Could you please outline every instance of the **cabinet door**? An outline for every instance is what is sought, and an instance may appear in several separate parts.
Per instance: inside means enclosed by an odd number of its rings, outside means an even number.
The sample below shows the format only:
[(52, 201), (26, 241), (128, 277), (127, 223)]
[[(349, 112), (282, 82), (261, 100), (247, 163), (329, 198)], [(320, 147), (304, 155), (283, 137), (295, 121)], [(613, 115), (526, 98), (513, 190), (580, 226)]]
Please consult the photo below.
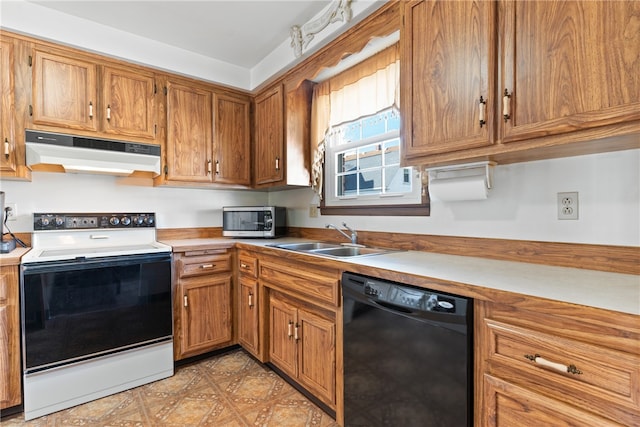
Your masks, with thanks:
[(212, 168), (212, 93), (207, 90), (174, 82), (167, 82), (167, 130), (166, 153), (167, 163), (165, 171), (167, 179), (194, 182), (211, 182)]
[(36, 49), (34, 53), (33, 76), (33, 123), (75, 129), (95, 131), (97, 127), (95, 118), (97, 93), (96, 84), (96, 64), (77, 58), (69, 57)]
[(20, 326), (18, 298), (18, 272), (16, 266), (0, 267), (0, 409), (16, 406), (21, 403)]
[(16, 173), (16, 163), (15, 144), (13, 120), (14, 108), (14, 87), (13, 68), (14, 60), (12, 43), (5, 40), (0, 40), (0, 141), (2, 149), (0, 155), (0, 172)]
[(231, 275), (216, 275), (214, 276), (205, 276), (187, 281), (182, 285), (182, 319), (181, 351), (183, 355), (202, 352), (228, 342), (232, 341), (231, 316)]
[(140, 71), (127, 70), (106, 66), (103, 69), (103, 102), (101, 106), (104, 110), (101, 115), (103, 124), (103, 128), (106, 133), (117, 135), (130, 136), (151, 139), (155, 139), (155, 84), (153, 74)]
[(276, 183), (284, 179), (284, 160), (283, 156), (284, 150), (284, 102), (282, 85), (277, 87), (257, 97), (255, 103), (255, 164), (254, 169), (256, 185)]
[(640, 3), (632, 1), (525, 1), (503, 1), (500, 5), (504, 31), (501, 63), (502, 79), (499, 91), (509, 93), (510, 118), (503, 125), (503, 138), (505, 142), (567, 132), (640, 119), (640, 74), (637, 69), (640, 53), (640, 32), (638, 21), (640, 14)]
[(480, 98), (486, 100), (484, 118), (493, 117), (493, 73), (495, 57), (495, 27), (496, 7), (494, 2), (476, 1), (401, 1), (402, 22), (401, 31), (401, 104), (403, 155), (411, 165), (413, 158), (490, 145), (493, 141), (494, 122), (487, 119), (485, 124), (480, 124)]
[(335, 378), (336, 374), (335, 365), (335, 322), (331, 321), (305, 310), (298, 310), (298, 317), (298, 347), (298, 380), (307, 387), (319, 398), (329, 404), (335, 404)]
[(247, 185), (251, 185), (250, 124), (250, 104), (249, 100), (221, 94), (214, 94), (215, 117), (214, 124), (214, 182)]
[(543, 426), (584, 427), (609, 427), (622, 425), (581, 410), (527, 390), (486, 374), (483, 379), (485, 392), (485, 403), (481, 420), (479, 424), (486, 427), (532, 426), (537, 425)]
[(293, 378), (297, 377), (297, 356), (296, 333), (296, 307), (280, 299), (275, 295), (271, 293), (270, 298), (269, 335), (270, 339), (269, 354), (271, 362)]
[(259, 319), (258, 296), (258, 285), (255, 280), (240, 276), (239, 281), (238, 316), (238, 339), (240, 344), (248, 351), (256, 356), (259, 356)]

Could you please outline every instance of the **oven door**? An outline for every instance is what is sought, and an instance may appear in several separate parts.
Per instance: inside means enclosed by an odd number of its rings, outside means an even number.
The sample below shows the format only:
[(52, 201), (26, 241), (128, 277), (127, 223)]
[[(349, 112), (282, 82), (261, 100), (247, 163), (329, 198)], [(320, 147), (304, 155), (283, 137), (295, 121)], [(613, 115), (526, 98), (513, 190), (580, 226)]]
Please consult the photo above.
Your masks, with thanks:
[(23, 359), (23, 367), (26, 374), (144, 345), (172, 339), (171, 253), (166, 253), (95, 258), (83, 258), (67, 261), (57, 261), (23, 264), (21, 268), (21, 308)]

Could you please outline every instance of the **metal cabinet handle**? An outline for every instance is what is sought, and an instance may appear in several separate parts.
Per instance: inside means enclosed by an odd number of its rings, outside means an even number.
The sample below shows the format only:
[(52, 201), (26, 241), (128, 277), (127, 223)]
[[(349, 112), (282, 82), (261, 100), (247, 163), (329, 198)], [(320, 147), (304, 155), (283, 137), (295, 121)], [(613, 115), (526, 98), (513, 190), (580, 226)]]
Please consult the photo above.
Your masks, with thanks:
[(504, 121), (506, 122), (511, 118), (510, 111), (510, 106), (511, 108), (510, 102), (511, 94), (509, 94), (507, 89), (505, 88), (503, 96), (503, 113)]
[(183, 303), (184, 307), (188, 307), (188, 299), (187, 295), (184, 295), (183, 298)]
[(92, 119), (93, 117), (93, 106), (92, 102), (89, 102), (89, 118)]
[(207, 163), (207, 174), (209, 174), (209, 176), (212, 172), (212, 160), (208, 160)]
[(111, 117), (111, 109), (110, 105), (107, 106), (106, 117), (107, 121), (110, 121)]
[(248, 295), (248, 305), (250, 308), (253, 307), (253, 294), (250, 292)]
[(4, 154), (6, 159), (9, 159), (10, 153), (10, 146), (9, 142), (7, 138), (5, 138), (4, 145)]
[(288, 326), (288, 337), (291, 338), (293, 334), (292, 330), (293, 326), (293, 322), (291, 321), (289, 321)]
[(479, 104), (479, 122), (481, 129), (486, 123), (485, 117), (486, 111), (486, 100), (481, 96), (480, 95)]
[(220, 174), (220, 164), (218, 160), (216, 160), (215, 172), (217, 176), (218, 175)]
[(298, 341), (299, 339), (299, 324), (296, 323), (295, 326), (294, 332), (294, 337), (295, 341)]
[(214, 264), (202, 264), (200, 267), (201, 269), (212, 268), (216, 265)]
[(573, 374), (578, 375), (584, 373), (574, 365), (566, 365), (559, 363), (553, 362), (543, 358), (538, 354), (533, 355), (525, 354), (524, 357), (532, 361), (537, 364), (553, 369), (560, 372)]
[(247, 264), (243, 263), (240, 264), (241, 268), (246, 269), (250, 268), (249, 267)]
[(280, 158), (278, 157), (276, 157), (275, 162), (275, 168), (277, 171), (280, 170)]

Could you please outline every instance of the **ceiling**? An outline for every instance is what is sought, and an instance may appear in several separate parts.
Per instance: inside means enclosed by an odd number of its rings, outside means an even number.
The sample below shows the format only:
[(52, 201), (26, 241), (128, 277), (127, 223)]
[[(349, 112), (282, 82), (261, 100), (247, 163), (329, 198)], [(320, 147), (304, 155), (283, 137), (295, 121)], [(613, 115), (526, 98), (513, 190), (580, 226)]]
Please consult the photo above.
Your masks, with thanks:
[(290, 38), (289, 31), (292, 25), (306, 23), (329, 5), (332, 1), (316, 0), (293, 0), (283, 1), (261, 0), (202, 0), (198, 1), (182, 0), (149, 0), (133, 1), (113, 0), (109, 1), (95, 0), (85, 1), (31, 0), (30, 2), (87, 20), (215, 59), (244, 68), (251, 69), (277, 47)]

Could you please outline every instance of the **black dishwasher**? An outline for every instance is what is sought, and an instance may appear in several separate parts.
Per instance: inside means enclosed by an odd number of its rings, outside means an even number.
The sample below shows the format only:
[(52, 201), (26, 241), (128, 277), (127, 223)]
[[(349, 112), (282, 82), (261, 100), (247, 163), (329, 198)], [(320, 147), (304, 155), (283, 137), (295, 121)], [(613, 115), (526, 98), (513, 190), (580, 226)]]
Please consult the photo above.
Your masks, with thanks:
[(473, 421), (473, 328), (472, 299), (346, 272), (342, 275), (344, 338), (344, 427), (366, 426), (371, 427), (381, 426), (460, 427), (471, 426)]

